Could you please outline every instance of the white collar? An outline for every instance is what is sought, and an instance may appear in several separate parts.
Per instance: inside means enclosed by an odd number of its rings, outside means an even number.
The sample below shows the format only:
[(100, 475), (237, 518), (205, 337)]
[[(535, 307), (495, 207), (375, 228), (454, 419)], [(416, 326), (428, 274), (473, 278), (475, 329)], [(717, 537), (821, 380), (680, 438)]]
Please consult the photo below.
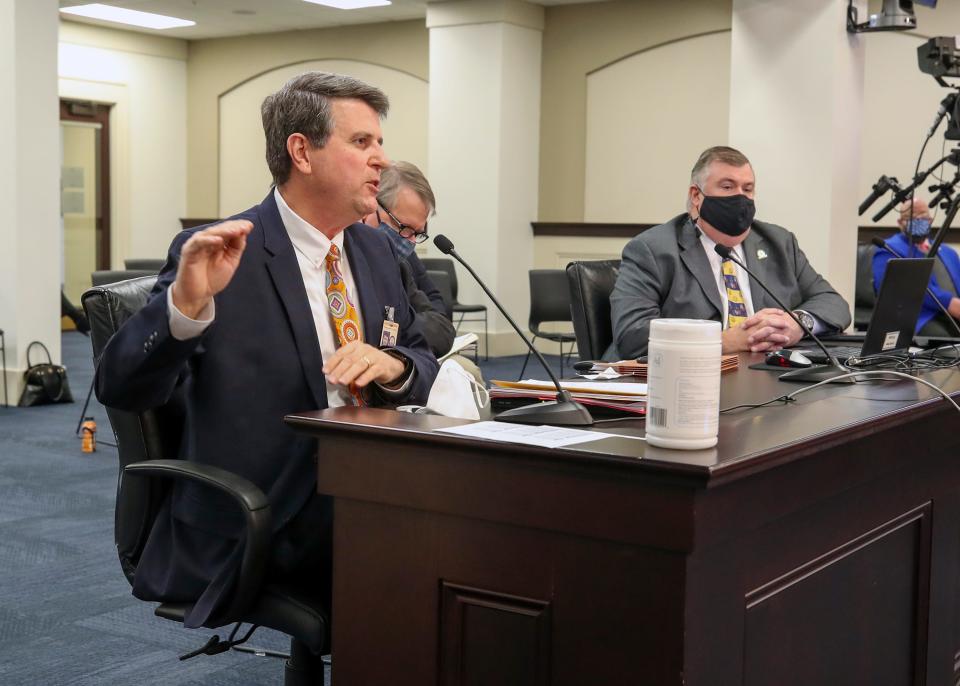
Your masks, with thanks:
[(344, 253), (344, 235), (342, 231), (337, 233), (332, 240), (295, 213), (287, 204), (280, 193), (279, 189), (274, 187), (274, 196), (281, 219), (295, 249), (299, 252), (318, 268), (324, 267), (326, 257), (330, 250), (330, 245), (336, 245), (342, 257)]
[[(700, 235), (700, 241), (710, 258), (717, 257), (721, 263), (723, 259), (714, 249), (717, 243), (713, 240), (701, 229), (697, 225), (697, 229)], [(745, 261), (743, 246), (743, 241), (732, 248), (732, 252), (742, 261)]]

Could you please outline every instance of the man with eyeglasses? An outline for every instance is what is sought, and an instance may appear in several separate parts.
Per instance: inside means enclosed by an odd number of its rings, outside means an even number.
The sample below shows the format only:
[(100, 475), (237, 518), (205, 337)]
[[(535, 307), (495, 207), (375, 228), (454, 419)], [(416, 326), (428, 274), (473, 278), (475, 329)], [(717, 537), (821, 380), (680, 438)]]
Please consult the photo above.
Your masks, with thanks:
[(435, 196), (429, 183), (420, 170), (412, 163), (399, 161), (393, 163), (382, 172), (377, 200), (377, 208), (363, 219), (366, 224), (379, 229), (387, 235), (398, 253), (401, 275), (410, 300), (429, 346), (438, 357), (449, 351), (455, 336), (455, 330), (451, 321), (451, 311), (415, 251), (415, 246), (428, 240), (427, 224), (429, 216), (435, 212)]

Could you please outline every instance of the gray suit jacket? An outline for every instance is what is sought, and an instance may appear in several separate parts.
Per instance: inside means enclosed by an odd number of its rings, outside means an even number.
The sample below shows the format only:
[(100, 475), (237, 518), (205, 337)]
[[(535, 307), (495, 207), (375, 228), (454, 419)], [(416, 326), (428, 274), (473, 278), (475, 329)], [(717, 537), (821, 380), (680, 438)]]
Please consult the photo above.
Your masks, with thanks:
[[(607, 360), (635, 358), (647, 354), (650, 321), (656, 318), (689, 318), (722, 321), (722, 301), (697, 229), (686, 213), (649, 230), (631, 239), (623, 251), (621, 269), (611, 298), (613, 342), (604, 355)], [(758, 275), (771, 290), (793, 310), (802, 309), (812, 314), (833, 330), (841, 331), (851, 323), (849, 304), (810, 265), (792, 233), (776, 225), (755, 221), (749, 234), (742, 245), (747, 267)], [(750, 287), (754, 310), (780, 307), (751, 276)]]

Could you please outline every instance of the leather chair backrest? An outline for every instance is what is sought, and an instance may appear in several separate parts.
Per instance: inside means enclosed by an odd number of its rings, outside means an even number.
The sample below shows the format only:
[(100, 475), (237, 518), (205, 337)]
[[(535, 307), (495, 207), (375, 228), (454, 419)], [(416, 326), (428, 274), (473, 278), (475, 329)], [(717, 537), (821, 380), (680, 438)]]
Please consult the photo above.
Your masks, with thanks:
[(529, 271), (530, 301), (529, 329), (536, 335), (540, 335), (540, 324), (544, 322), (567, 322), (572, 320), (570, 286), (565, 271), (560, 269), (535, 269)]
[(91, 284), (95, 287), (147, 276), (156, 276), (158, 271), (143, 269), (127, 269), (123, 270), (104, 270), (92, 272), (91, 277)]
[[(139, 413), (129, 412), (107, 407), (107, 413), (118, 445), (119, 475), (127, 464), (146, 460), (178, 457), (186, 407), (179, 387), (163, 406)], [(115, 540), (124, 573), (130, 582), (168, 485), (165, 480), (131, 478), (120, 490), (119, 476), (115, 512)], [(95, 361), (99, 360), (109, 340), (127, 320), (146, 304), (158, 277), (153, 275), (92, 288), (83, 294), (82, 303), (91, 327), (90, 333)]]
[(124, 265), (126, 270), (148, 270), (158, 274), (163, 269), (166, 259), (142, 258), (124, 259)]
[(421, 261), (428, 271), (442, 271), (448, 274), (449, 283), (452, 299), (452, 303), (457, 303), (458, 287), (456, 273), (454, 263), (451, 258), (421, 258)]
[(578, 351), (582, 360), (600, 360), (613, 339), (610, 298), (620, 270), (620, 260), (602, 260), (572, 262), (566, 266), (571, 302), (571, 310)]
[(448, 272), (444, 271), (428, 269), (426, 273), (440, 292), (442, 298), (449, 309), (452, 308), (454, 301), (453, 293)]
[(871, 244), (858, 244), (857, 249), (854, 313), (854, 324), (856, 329), (866, 330), (876, 304), (876, 294), (874, 290), (872, 264), (874, 255), (877, 248)]

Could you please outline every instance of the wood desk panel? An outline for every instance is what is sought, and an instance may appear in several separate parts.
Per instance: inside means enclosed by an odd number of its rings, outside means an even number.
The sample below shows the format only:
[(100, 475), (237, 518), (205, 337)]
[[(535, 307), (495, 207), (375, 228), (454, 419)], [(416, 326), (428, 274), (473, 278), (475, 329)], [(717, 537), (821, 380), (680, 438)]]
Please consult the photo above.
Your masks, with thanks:
[[(338, 684), (783, 684), (952, 684), (960, 571), (960, 442), (956, 412), (906, 382), (884, 387), (850, 386), (810, 391), (795, 404), (722, 416), (718, 448), (691, 452), (658, 450), (632, 438), (611, 439), (559, 450), (472, 441), (431, 433), (432, 428), (461, 422), (444, 418), (405, 416), (380, 410), (345, 408), (287, 418), (292, 425), (319, 435), (318, 488), (335, 496), (334, 650)], [(770, 373), (742, 370), (724, 377), (722, 406), (766, 400), (800, 386), (778, 382)], [(958, 391), (960, 373), (940, 372), (924, 377)], [(642, 422), (627, 422), (615, 431), (642, 436)]]

